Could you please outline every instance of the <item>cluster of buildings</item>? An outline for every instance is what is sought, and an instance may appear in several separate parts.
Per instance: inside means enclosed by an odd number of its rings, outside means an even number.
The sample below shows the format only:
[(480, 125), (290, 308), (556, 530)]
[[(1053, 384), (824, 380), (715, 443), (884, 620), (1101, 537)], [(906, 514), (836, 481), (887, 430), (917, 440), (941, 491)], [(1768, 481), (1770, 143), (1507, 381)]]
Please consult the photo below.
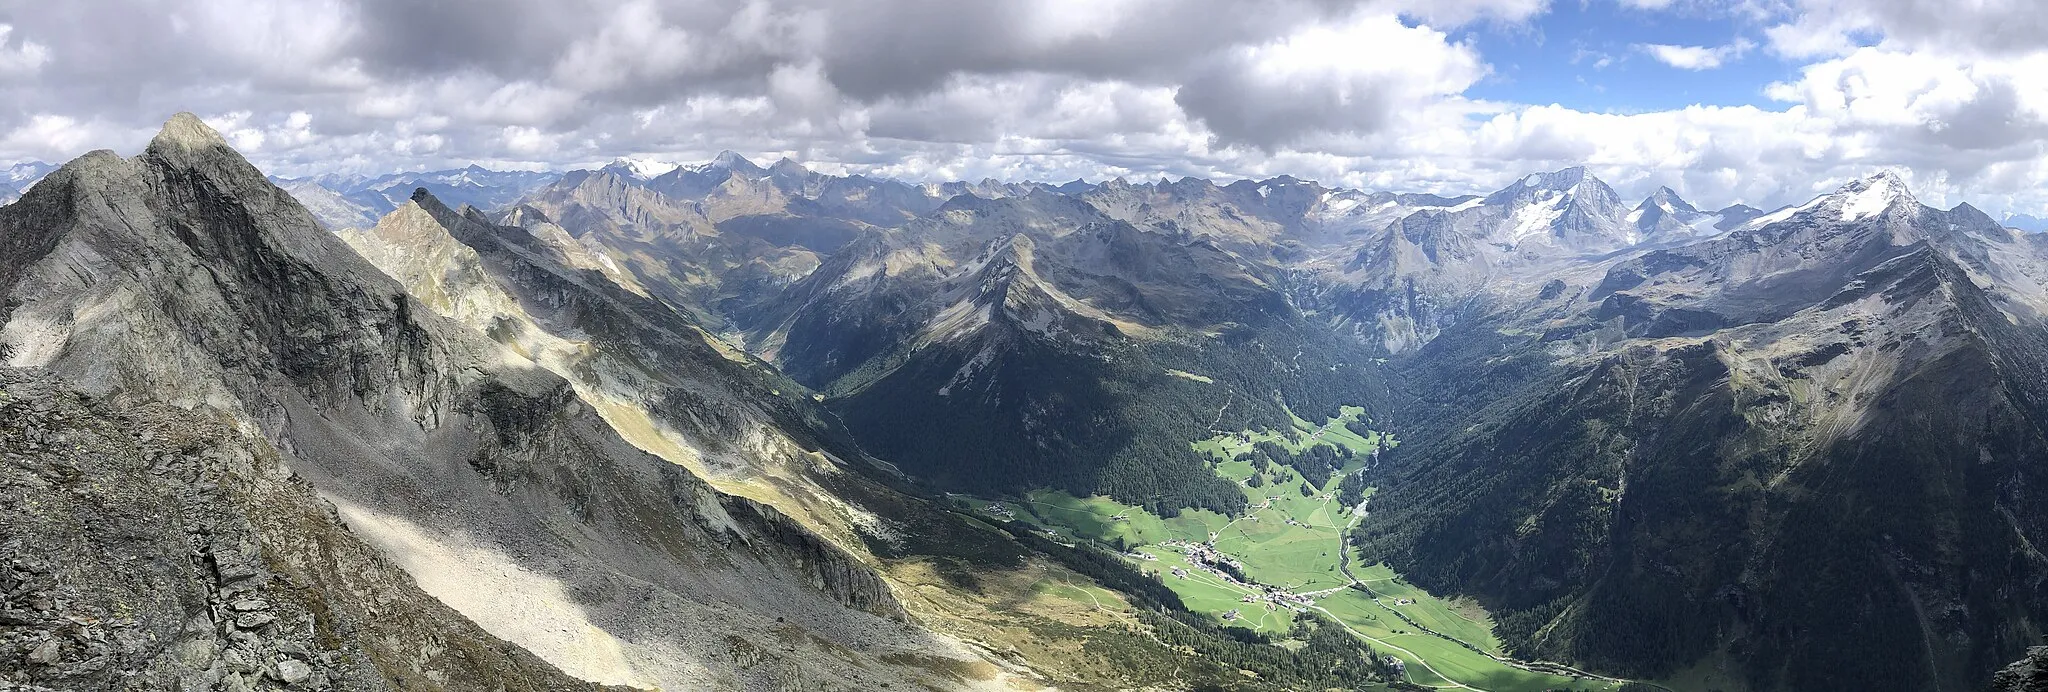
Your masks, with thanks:
[[(1162, 542), (1163, 546), (1181, 551), (1186, 555), (1188, 563), (1221, 579), (1227, 583), (1242, 586), (1246, 586), (1230, 573), (1217, 566), (1226, 565), (1234, 570), (1242, 570), (1242, 563), (1218, 552), (1209, 544), (1174, 539)], [(1172, 572), (1175, 577), (1184, 579), (1188, 577), (1186, 571), (1178, 567), (1173, 567)]]
[(1284, 608), (1290, 609), (1297, 613), (1306, 611), (1313, 603), (1313, 597), (1309, 595), (1286, 592), (1270, 586), (1263, 586), (1263, 591), (1255, 593), (1247, 594), (1241, 598), (1241, 602), (1248, 603), (1263, 603), (1268, 611)]
[(1189, 562), (1197, 566), (1226, 565), (1234, 569), (1242, 569), (1242, 563), (1235, 559), (1216, 551), (1211, 544), (1177, 540), (1164, 541), (1161, 545), (1180, 550), (1189, 558)]

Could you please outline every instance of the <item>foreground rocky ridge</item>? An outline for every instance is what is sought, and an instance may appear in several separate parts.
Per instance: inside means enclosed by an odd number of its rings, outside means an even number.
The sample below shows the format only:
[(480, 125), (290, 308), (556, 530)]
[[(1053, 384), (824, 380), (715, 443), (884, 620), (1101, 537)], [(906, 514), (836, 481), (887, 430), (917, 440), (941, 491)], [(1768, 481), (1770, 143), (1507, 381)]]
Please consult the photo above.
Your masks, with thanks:
[(195, 118), (181, 114), (134, 160), (98, 151), (68, 165), (0, 215), (0, 287), (9, 297), (0, 336), (14, 350), (9, 362), (46, 369), (113, 403), (208, 407), (269, 442), (289, 467), (335, 504), (350, 527), (399, 563), (429, 592), (480, 625), (585, 680), (684, 688), (869, 687), (881, 684), (961, 685), (929, 665), (885, 663), (886, 656), (945, 660), (954, 646), (901, 622), (902, 608), (869, 568), (774, 509), (717, 492), (683, 468), (633, 447), (581, 401), (569, 383), (475, 331), (434, 314), (341, 243)]
[(518, 646), (493, 637), (415, 586), (411, 576), (343, 526), (334, 513), (264, 440), (239, 432), (219, 411), (189, 411), (159, 404), (125, 406), (75, 393), (66, 383), (34, 371), (0, 367), (0, 526), (6, 527), (0, 583), (7, 596), (0, 613), (0, 673), (14, 689), (193, 690), (597, 690), (600, 686), (570, 678)]

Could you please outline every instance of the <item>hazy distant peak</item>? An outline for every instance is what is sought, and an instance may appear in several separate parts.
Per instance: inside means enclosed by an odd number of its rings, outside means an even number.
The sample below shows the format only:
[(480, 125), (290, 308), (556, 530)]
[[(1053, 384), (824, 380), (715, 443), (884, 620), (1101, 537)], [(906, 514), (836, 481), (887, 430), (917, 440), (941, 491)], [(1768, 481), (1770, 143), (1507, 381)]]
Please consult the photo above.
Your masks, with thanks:
[(713, 159), (710, 166), (731, 171), (757, 175), (766, 171), (739, 153), (729, 150), (720, 151)]
[(1651, 208), (1656, 208), (1667, 214), (1690, 213), (1695, 213), (1699, 210), (1684, 199), (1674, 190), (1666, 186), (1660, 186), (1638, 207), (1639, 211)]
[(769, 171), (778, 175), (794, 177), (807, 177), (814, 173), (808, 167), (788, 157), (783, 157), (770, 166)]

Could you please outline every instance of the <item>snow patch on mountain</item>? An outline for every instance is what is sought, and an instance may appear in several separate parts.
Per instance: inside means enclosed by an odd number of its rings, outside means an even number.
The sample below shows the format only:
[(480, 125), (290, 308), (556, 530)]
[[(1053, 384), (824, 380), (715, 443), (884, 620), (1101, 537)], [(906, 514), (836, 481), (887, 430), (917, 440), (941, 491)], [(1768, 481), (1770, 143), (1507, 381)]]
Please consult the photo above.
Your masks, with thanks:
[(1882, 213), (1896, 201), (1910, 196), (1902, 181), (1887, 172), (1864, 181), (1863, 189), (1853, 193), (1842, 203), (1842, 220), (1847, 221), (1854, 221)]
[(633, 180), (646, 181), (667, 173), (678, 168), (682, 164), (651, 159), (631, 157), (621, 157), (602, 168)]
[(1516, 209), (1513, 215), (1514, 226), (1508, 238), (1509, 245), (1519, 247), (1525, 239), (1548, 233), (1565, 211), (1567, 196), (1554, 192), (1546, 191), (1537, 197), (1537, 201)]

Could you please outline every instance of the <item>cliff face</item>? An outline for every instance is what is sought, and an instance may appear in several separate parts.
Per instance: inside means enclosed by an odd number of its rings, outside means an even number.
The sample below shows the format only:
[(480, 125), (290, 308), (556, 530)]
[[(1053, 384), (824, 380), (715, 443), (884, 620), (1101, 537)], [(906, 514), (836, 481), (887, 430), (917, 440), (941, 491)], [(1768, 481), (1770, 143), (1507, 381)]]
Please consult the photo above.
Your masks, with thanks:
[(46, 374), (9, 368), (0, 372), (0, 525), (6, 528), (0, 586), (8, 595), (0, 610), (0, 674), (13, 683), (54, 689), (245, 690), (279, 685), (307, 689), (593, 690), (599, 687), (567, 676), (523, 649), (493, 637), (419, 589), (405, 572), (345, 528), (305, 482), (290, 475), (276, 451), (217, 416), (155, 404), (129, 407), (81, 395)]
[(73, 162), (0, 214), (0, 292), (7, 301), (0, 334), (12, 365), (42, 368), (115, 405), (154, 402), (210, 412), (274, 448), (286, 465), (332, 503), (348, 525), (461, 615), (581, 679), (687, 689), (922, 684), (931, 671), (881, 662), (890, 654), (961, 655), (956, 645), (901, 623), (901, 610), (882, 583), (860, 563), (776, 511), (717, 492), (686, 469), (630, 445), (564, 380), (519, 351), (429, 309), (332, 235), (196, 119), (182, 114), (133, 160), (98, 151)]

